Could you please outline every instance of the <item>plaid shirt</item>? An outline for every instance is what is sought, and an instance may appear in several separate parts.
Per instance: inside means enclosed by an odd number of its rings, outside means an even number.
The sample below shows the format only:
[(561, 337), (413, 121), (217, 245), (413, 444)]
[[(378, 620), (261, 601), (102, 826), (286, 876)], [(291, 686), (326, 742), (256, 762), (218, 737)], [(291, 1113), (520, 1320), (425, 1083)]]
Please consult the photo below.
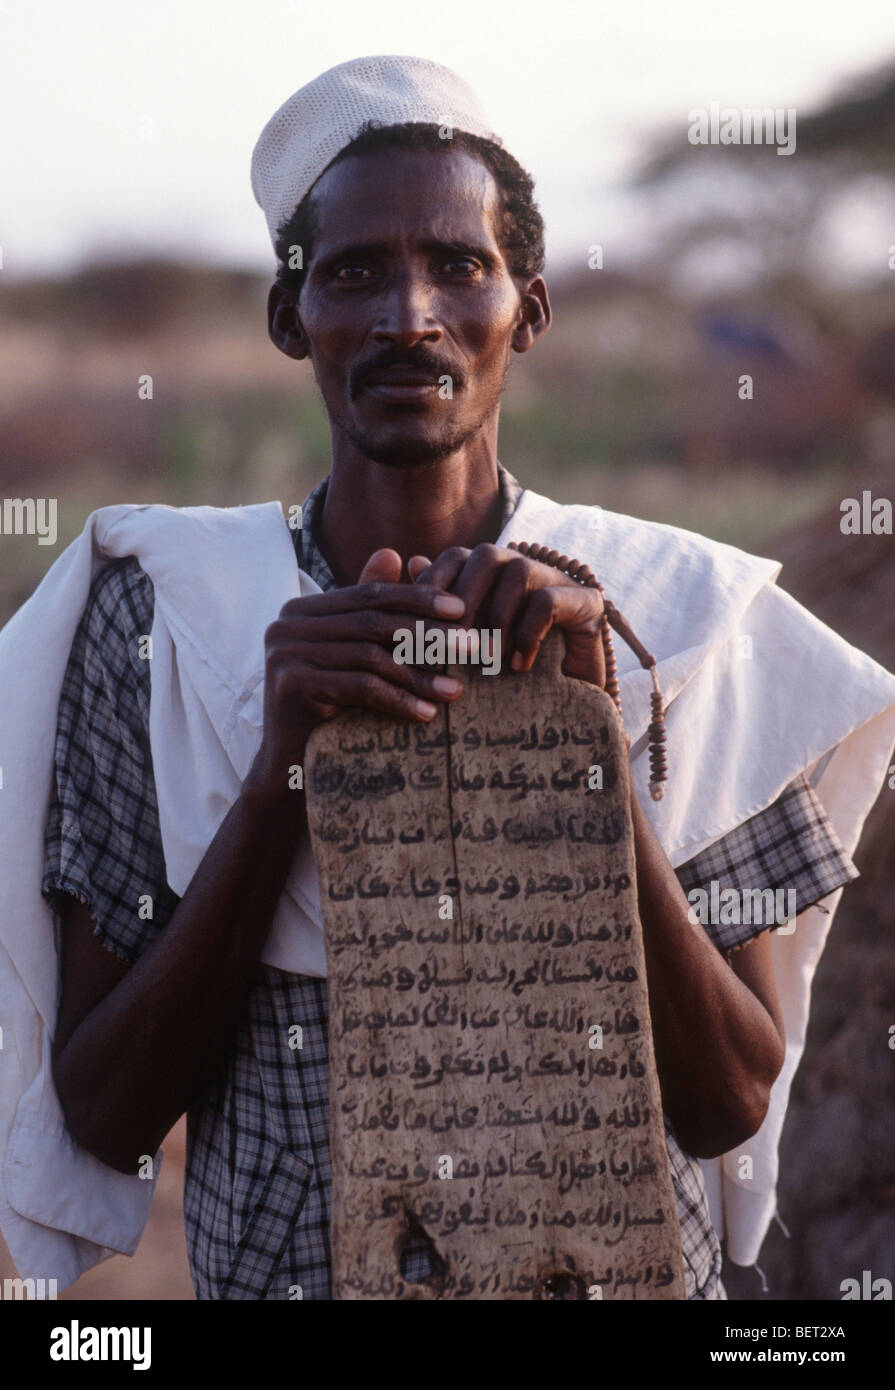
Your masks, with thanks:
[[(184, 1210), (190, 1271), (198, 1299), (329, 1299), (331, 1292), (328, 1230), (330, 1194), (327, 980), (292, 974), (259, 963), (234, 1043), (221, 1058), (216, 1075), (188, 1109)], [(167, 884), (149, 742), (150, 663), (139, 658), (137, 637), (151, 631), (154, 597), (152, 582), (133, 556), (109, 563), (97, 576), (71, 651), (60, 699), (55, 751), (56, 781), (47, 827), (43, 894), (54, 905), (56, 892), (72, 894), (89, 906), (97, 940), (131, 965), (165, 927), (179, 900)], [(699, 887), (796, 889), (800, 912), (857, 875), (808, 781), (801, 775), (774, 804), (676, 870), (685, 891)], [(682, 1150), (666, 1115), (666, 1141), (680, 1224), (688, 1299), (724, 1299), (720, 1247), (710, 1220), (702, 1172), (697, 1161)], [(302, 506), (303, 529), (293, 531), (298, 563), (325, 591), (337, 585), (314, 538), (328, 480), (324, 478)], [(768, 928), (758, 925), (705, 925), (717, 949), (728, 953)], [(514, 511), (523, 488), (499, 464), (504, 526)], [(407, 1251), (404, 1274), (411, 1282), (429, 1273), (423, 1245)], [(133, 905), (146, 892), (153, 898), (153, 920), (140, 920)], [(299, 1023), (303, 1031), (301, 1050), (289, 1048), (290, 1028)]]

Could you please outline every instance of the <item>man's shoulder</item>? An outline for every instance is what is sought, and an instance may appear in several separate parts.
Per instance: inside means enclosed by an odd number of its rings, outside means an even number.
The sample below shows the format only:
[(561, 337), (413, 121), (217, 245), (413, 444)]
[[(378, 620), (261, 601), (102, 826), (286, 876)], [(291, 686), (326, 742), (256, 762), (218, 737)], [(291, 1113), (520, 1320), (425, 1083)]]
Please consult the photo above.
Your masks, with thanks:
[(154, 593), (152, 581), (135, 556), (130, 555), (109, 560), (95, 575), (72, 647), (72, 660), (79, 669), (82, 662), (86, 673), (98, 679), (128, 678), (132, 671), (142, 678), (146, 662), (138, 659), (141, 639), (150, 633), (153, 621)]
[(780, 563), (726, 542), (719, 541), (692, 529), (616, 511), (594, 504), (556, 502), (528, 491), (535, 507), (543, 512), (546, 520), (553, 514), (554, 526), (591, 534), (604, 540), (611, 539), (636, 547), (638, 551), (660, 553), (671, 562), (683, 565), (696, 562), (715, 567), (748, 566), (758, 565), (768, 570), (779, 571)]
[(136, 612), (152, 612), (153, 600), (153, 586), (150, 578), (134, 554), (108, 560), (99, 570), (92, 581), (85, 610), (85, 619), (89, 625), (101, 625), (119, 622), (123, 614), (132, 615)]
[(188, 584), (212, 584), (244, 563), (263, 566), (274, 554), (294, 554), (294, 534), (279, 500), (231, 506), (192, 506), (176, 507), (161, 503), (102, 509), (94, 515), (94, 538), (100, 553), (110, 558), (135, 556), (143, 570), (151, 575), (157, 591), (170, 578)]
[(630, 621), (660, 611), (672, 628), (683, 604), (687, 612), (687, 631), (679, 633), (682, 641), (693, 640), (693, 622), (707, 631), (728, 625), (764, 585), (775, 580), (781, 569), (780, 563), (684, 528), (640, 518), (593, 505), (555, 502), (532, 492), (525, 493), (515, 514), (513, 538), (546, 544), (589, 565), (609, 595), (623, 607)]

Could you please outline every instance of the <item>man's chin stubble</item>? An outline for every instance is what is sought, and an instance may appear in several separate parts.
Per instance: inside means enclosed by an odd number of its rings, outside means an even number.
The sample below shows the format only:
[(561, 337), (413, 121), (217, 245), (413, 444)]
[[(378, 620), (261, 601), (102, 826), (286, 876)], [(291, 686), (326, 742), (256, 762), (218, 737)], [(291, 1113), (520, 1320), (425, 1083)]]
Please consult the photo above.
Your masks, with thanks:
[(462, 448), (480, 429), (482, 425), (477, 425), (471, 429), (436, 440), (408, 441), (404, 443), (381, 443), (365, 432), (346, 429), (345, 433), (360, 453), (372, 462), (397, 469), (415, 468), (438, 462)]
[(502, 382), (477, 423), (469, 428), (448, 434), (439, 439), (414, 441), (397, 444), (378, 443), (373, 435), (347, 426), (340, 421), (340, 426), (357, 450), (372, 462), (399, 469), (418, 467), (437, 462), (458, 451), (481, 430), (499, 404), (507, 383), (509, 362), (507, 363)]

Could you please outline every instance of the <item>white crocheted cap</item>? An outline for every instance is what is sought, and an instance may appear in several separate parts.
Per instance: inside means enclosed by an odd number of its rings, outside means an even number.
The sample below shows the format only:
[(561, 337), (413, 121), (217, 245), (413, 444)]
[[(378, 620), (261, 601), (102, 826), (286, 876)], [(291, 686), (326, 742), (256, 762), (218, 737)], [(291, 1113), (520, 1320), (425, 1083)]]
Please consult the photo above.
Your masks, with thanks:
[(336, 155), (355, 138), (366, 121), (372, 120), (383, 126), (409, 122), (440, 124), (497, 141), (480, 102), (471, 87), (452, 70), (427, 59), (398, 55), (357, 58), (331, 68), (295, 92), (270, 118), (256, 142), (251, 159), (251, 185), (255, 198), (265, 215), (271, 239), (275, 246), (278, 227), (292, 215), (300, 201)]

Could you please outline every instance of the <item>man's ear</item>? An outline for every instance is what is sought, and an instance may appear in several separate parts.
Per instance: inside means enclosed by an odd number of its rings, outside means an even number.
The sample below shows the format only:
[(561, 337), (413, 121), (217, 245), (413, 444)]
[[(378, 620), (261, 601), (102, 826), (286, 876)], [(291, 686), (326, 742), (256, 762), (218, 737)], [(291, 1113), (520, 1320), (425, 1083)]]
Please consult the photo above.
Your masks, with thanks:
[(299, 317), (297, 301), (294, 295), (275, 282), (269, 291), (267, 311), (268, 315), (268, 333), (275, 346), (286, 355), (296, 360), (302, 360), (309, 355), (308, 343)]
[(520, 287), (521, 302), (518, 319), (511, 338), (511, 346), (514, 351), (521, 352), (528, 351), (549, 329), (552, 319), (552, 311), (545, 281), (539, 275), (525, 287)]

